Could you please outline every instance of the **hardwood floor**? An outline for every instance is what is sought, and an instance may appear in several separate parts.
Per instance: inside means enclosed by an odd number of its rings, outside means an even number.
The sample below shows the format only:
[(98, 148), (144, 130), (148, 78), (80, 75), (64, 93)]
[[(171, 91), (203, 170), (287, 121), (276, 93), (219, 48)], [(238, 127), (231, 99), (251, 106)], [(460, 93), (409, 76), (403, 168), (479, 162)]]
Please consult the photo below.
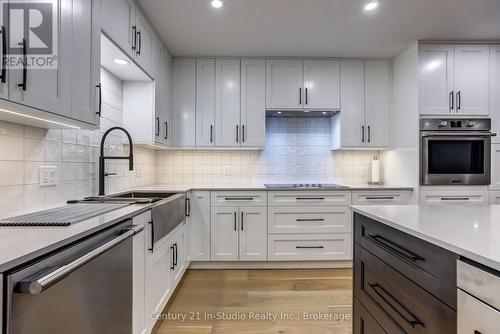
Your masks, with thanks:
[[(180, 289), (164, 315), (167, 319), (158, 324), (156, 334), (328, 334), (351, 334), (352, 300), (352, 269), (305, 269), (303, 270), (192, 270), (188, 271)], [(311, 318), (321, 316), (321, 319)]]

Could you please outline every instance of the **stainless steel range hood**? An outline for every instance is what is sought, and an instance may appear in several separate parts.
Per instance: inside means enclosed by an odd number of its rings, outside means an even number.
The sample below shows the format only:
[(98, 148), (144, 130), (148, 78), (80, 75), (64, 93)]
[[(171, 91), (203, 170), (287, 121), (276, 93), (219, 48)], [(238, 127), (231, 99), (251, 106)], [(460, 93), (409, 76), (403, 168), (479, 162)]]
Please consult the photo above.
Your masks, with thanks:
[(302, 109), (290, 110), (278, 110), (274, 109), (272, 110), (266, 110), (266, 117), (277, 118), (330, 118), (340, 112), (340, 110), (306, 110)]

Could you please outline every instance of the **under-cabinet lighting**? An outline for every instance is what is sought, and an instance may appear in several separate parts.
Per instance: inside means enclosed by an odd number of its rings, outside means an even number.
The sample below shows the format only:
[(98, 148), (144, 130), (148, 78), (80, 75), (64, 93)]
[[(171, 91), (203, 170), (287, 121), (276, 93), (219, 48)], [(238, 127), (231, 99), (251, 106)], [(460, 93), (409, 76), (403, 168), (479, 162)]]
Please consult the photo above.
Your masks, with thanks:
[(218, 9), (223, 7), (224, 3), (223, 0), (212, 0), (211, 4), (213, 8), (214, 8)]
[(129, 61), (123, 58), (116, 58), (112, 61), (115, 61), (113, 62), (119, 65), (125, 65), (129, 64)]
[(370, 11), (374, 10), (380, 6), (380, 1), (378, 0), (369, 0), (364, 3), (364, 7), (363, 7), (365, 11)]
[(53, 124), (75, 129), (80, 129), (80, 127), (60, 122), (49, 120), (35, 116), (27, 115), (20, 113), (8, 110), (2, 109), (0, 109), (0, 112), (2, 112), (10, 114), (27, 118), (45, 122)]

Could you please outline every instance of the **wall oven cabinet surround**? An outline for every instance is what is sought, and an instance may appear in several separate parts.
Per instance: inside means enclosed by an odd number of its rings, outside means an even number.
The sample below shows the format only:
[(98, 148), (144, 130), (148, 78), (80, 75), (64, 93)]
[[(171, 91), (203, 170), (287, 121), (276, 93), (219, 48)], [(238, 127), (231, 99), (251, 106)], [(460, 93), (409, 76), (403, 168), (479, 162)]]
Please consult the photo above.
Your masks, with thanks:
[(332, 126), (333, 130), (332, 141), (332, 149), (369, 148), (381, 148), (389, 146), (389, 117), (391, 105), (390, 101), (392, 86), (392, 64), (387, 61), (341, 61), (341, 99), (342, 107), (340, 112), (332, 117)]
[(466, 115), (490, 115), (490, 45), (423, 44), (419, 45), (420, 109), (420, 114), (445, 114), (456, 113)]
[(491, 134), (491, 119), (421, 119), (421, 185), (489, 185), (491, 178), (491, 137), (496, 134)]
[(336, 110), (340, 110), (340, 64), (338, 60), (286, 60), (275, 59), (266, 61), (266, 109), (315, 109)]

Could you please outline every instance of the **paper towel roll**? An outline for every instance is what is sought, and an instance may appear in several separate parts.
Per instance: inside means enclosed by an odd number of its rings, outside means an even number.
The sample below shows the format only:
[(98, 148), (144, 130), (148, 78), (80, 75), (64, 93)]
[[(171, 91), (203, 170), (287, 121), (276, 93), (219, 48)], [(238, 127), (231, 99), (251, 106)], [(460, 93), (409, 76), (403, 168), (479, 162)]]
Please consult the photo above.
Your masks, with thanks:
[(375, 156), (372, 161), (372, 169), (371, 182), (374, 183), (379, 183), (380, 181), (380, 160)]

